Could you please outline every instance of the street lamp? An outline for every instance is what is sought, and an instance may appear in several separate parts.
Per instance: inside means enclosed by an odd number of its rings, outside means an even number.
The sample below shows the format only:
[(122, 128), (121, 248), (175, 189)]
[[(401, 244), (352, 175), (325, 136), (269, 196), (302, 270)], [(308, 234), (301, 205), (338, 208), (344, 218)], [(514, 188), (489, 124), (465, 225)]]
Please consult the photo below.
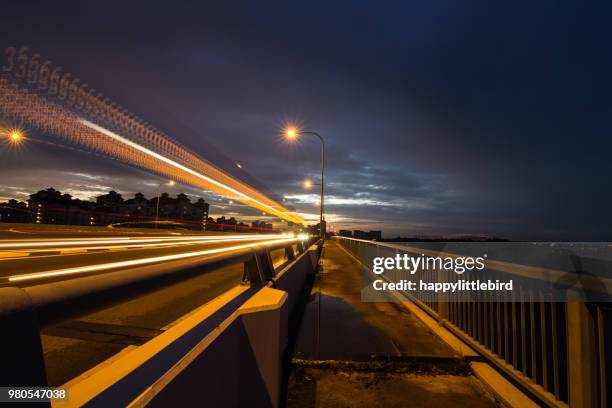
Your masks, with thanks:
[[(156, 210), (155, 227), (157, 230), (158, 226), (159, 211), (160, 197), (160, 193), (161, 195), (160, 189), (162, 184), (160, 183), (157, 188), (157, 197)], [(170, 180), (166, 185), (171, 187), (175, 185), (175, 181), (174, 180)]]
[(293, 128), (289, 128), (286, 130), (286, 134), (287, 138), (291, 139), (295, 139), (298, 133), (297, 129)]
[[(321, 144), (321, 161), (320, 198), (320, 235), (321, 239), (325, 239), (325, 233), (326, 231), (324, 217), (324, 151), (325, 143), (323, 137), (319, 134), (315, 132), (311, 131), (302, 131), (294, 127), (290, 127), (285, 130), (285, 135), (288, 140), (293, 140), (297, 139), (300, 135), (305, 134), (316, 136), (320, 140)], [(305, 181), (305, 187), (308, 188), (313, 185), (311, 181), (308, 187)]]
[(8, 134), (8, 136), (11, 142), (15, 143), (19, 143), (23, 138), (24, 137), (23, 133), (19, 130), (17, 129), (13, 129), (15, 130), (11, 130)]

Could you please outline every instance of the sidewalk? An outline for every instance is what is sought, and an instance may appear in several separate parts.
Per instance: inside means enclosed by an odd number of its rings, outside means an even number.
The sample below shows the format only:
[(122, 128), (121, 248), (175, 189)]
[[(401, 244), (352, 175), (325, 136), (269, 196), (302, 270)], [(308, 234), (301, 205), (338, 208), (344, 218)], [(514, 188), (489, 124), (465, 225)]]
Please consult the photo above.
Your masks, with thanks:
[[(323, 253), (323, 269), (317, 277), (311, 295), (311, 301), (307, 306), (296, 348), (295, 358), (310, 359), (335, 359), (359, 361), (368, 360), (373, 356), (421, 356), (456, 357), (452, 350), (447, 346), (409, 312), (400, 305), (393, 303), (361, 302), (361, 287), (359, 266), (343, 248), (333, 241), (326, 241)], [(319, 341), (317, 355), (317, 337)]]
[(401, 306), (393, 303), (361, 303), (360, 274), (359, 266), (345, 250), (333, 241), (326, 241), (322, 257), (323, 267), (314, 284), (294, 350), (293, 367), (289, 380), (287, 407), (362, 407), (383, 406), (387, 407), (468, 406), (472, 408), (498, 406), (495, 401), (469, 372), (463, 360), (415, 317)]

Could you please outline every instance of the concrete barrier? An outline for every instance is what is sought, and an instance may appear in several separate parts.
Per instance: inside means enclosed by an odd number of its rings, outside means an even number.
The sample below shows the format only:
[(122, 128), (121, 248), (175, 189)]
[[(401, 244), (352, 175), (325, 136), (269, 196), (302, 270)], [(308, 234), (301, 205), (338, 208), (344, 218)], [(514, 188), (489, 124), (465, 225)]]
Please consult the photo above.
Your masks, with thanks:
[(289, 311), (293, 312), (308, 276), (316, 272), (318, 264), (319, 252), (318, 246), (314, 245), (307, 249), (305, 253), (300, 256), (296, 260), (279, 271), (273, 281), (273, 287), (285, 291), (289, 294), (288, 303), (289, 301)]
[(315, 272), (318, 261), (318, 250), (314, 245), (279, 271), (271, 283), (263, 287), (239, 285), (179, 320), (166, 331), (143, 345), (122, 353), (64, 385), (68, 389), (69, 401), (52, 404), (57, 407), (72, 406), (203, 406), (226, 407), (245, 406), (278, 407), (282, 375), (282, 357), (287, 347), (289, 314), (296, 305), (308, 275)]

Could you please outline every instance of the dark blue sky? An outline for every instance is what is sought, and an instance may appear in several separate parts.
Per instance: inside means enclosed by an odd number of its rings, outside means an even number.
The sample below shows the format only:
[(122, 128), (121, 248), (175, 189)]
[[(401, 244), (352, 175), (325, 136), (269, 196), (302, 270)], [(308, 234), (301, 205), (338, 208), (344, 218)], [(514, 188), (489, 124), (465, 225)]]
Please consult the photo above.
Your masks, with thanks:
[[(3, 45), (27, 45), (208, 159), (224, 167), (233, 161), (243, 163), (245, 170), (302, 213), (317, 215), (316, 196), (300, 186), (305, 177), (317, 178), (318, 146), (314, 139), (292, 147), (280, 140), (279, 129), (285, 120), (296, 120), (326, 137), (328, 144), (329, 220), (338, 228), (382, 229), (385, 236), (425, 234), (485, 234), (517, 239), (612, 240), (610, 173), (612, 168), (612, 31), (610, 6), (592, 2), (375, 2), (371, 1), (323, 2), (51, 2), (15, 1), (3, 3), (0, 33)], [(131, 195), (136, 190), (152, 193), (156, 178), (109, 161), (76, 154), (69, 157), (57, 149), (32, 145), (19, 155), (0, 151), (0, 197), (14, 196), (49, 185), (92, 196), (109, 186)], [(243, 208), (220, 206), (215, 212), (243, 212)]]

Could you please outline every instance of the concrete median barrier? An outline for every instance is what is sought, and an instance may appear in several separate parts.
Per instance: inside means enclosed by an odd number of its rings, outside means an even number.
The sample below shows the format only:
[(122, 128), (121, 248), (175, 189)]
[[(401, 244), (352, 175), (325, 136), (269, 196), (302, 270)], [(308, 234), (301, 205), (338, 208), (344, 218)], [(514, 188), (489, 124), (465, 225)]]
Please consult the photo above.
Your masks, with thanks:
[(58, 407), (71, 406), (191, 406), (196, 405), (222, 407), (245, 406), (278, 407), (281, 392), (283, 359), (288, 342), (289, 315), (295, 307), (309, 275), (316, 271), (319, 251), (317, 246), (312, 246), (276, 273), (275, 277), (265, 286), (239, 285), (184, 317), (164, 332), (141, 346), (132, 349), (98, 366), (65, 384), (69, 394), (68, 401), (53, 404)]

